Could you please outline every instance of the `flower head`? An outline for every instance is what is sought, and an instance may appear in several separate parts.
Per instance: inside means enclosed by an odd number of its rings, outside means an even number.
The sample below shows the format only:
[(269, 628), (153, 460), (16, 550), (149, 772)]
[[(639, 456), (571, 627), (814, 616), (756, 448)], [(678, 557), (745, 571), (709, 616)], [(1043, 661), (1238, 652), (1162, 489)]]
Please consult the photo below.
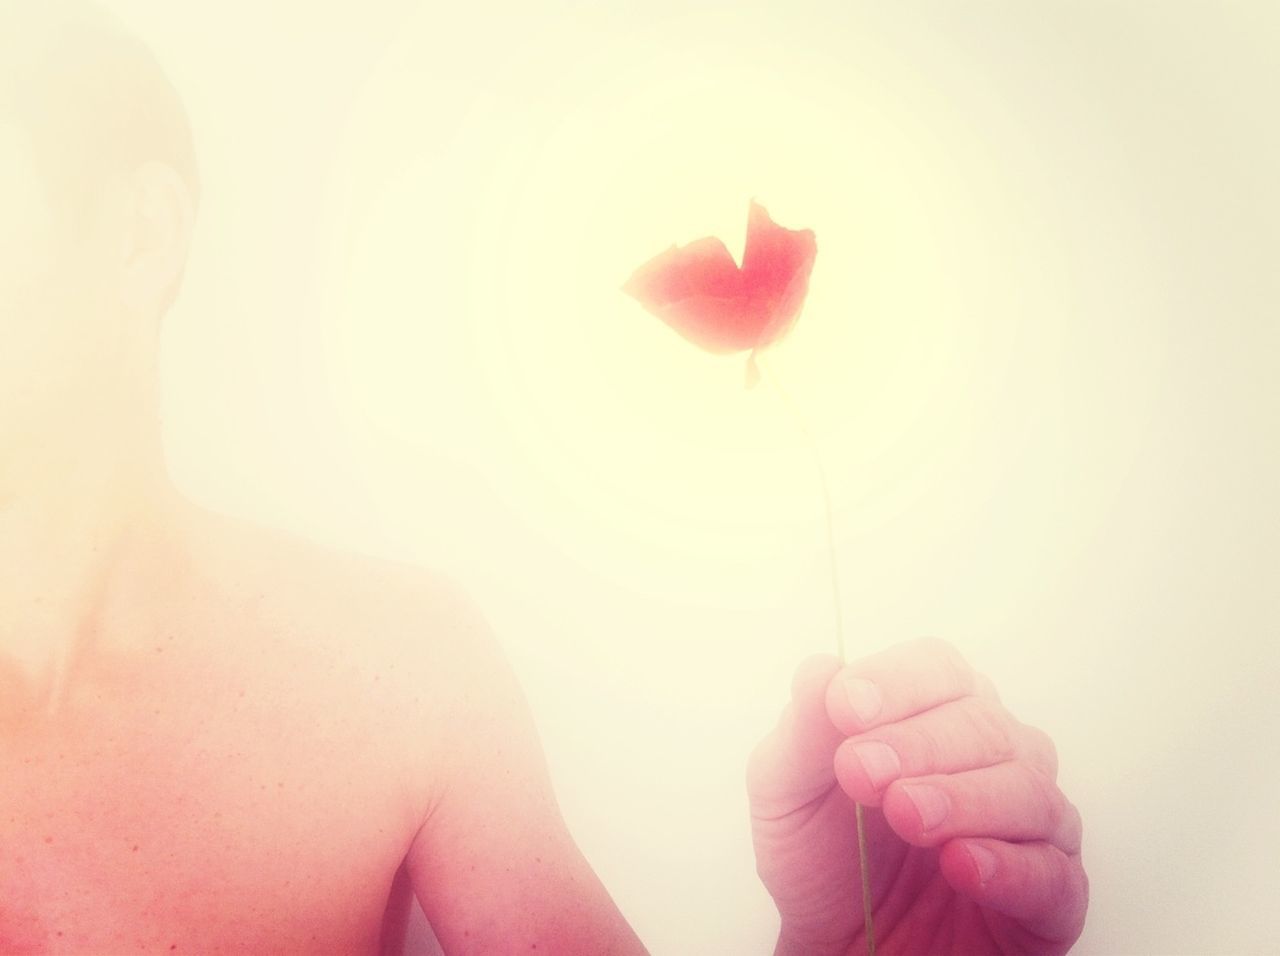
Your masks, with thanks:
[(759, 349), (786, 334), (797, 318), (805, 298), (816, 253), (816, 242), (813, 230), (790, 230), (774, 223), (765, 208), (751, 200), (742, 264), (739, 268), (721, 240), (708, 236), (681, 246), (674, 245), (639, 267), (621, 288), (686, 339), (714, 354)]

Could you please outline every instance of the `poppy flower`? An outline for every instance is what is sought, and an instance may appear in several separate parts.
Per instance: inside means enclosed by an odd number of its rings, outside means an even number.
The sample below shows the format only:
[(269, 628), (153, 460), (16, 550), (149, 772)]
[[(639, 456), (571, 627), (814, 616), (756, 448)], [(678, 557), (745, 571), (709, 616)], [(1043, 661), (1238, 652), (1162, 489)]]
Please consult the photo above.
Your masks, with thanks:
[[(802, 307), (816, 253), (816, 241), (812, 229), (792, 230), (775, 224), (764, 207), (751, 200), (742, 264), (739, 268), (721, 239), (711, 237), (700, 238), (683, 246), (674, 245), (639, 267), (621, 288), (646, 308), (686, 339), (712, 353), (723, 354), (751, 349), (753, 360), (755, 351), (784, 336), (794, 323)], [(753, 361), (749, 361), (747, 385), (754, 385), (757, 376)]]

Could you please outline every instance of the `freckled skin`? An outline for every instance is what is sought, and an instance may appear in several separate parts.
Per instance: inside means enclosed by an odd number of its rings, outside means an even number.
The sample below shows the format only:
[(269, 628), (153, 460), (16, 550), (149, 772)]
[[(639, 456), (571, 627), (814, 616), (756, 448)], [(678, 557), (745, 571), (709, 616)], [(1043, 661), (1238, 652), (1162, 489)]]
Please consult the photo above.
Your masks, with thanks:
[[(74, 666), (66, 705), (54, 718), (20, 720), (10, 712), (0, 746), (0, 952), (400, 953), (412, 890), (401, 864), (432, 792), (431, 708), (447, 684), (449, 653), (439, 653), (440, 686), (399, 676), (407, 639), (431, 654), (431, 633), (404, 634), (404, 620), (422, 622), (431, 584), (421, 569), (332, 552), (292, 537), (192, 509), (187, 530), (189, 557), (159, 596), (147, 589), (156, 580), (143, 557), (121, 569), (99, 643)], [(13, 675), (0, 668), (0, 701), (17, 689)]]

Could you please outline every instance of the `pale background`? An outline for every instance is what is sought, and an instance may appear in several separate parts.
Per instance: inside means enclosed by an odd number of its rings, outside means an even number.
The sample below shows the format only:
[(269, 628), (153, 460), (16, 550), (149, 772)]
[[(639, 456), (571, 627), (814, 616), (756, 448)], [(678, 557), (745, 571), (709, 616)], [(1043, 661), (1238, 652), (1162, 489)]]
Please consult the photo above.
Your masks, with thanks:
[(618, 291), (631, 269), (671, 244), (717, 233), (739, 255), (751, 196), (786, 227), (815, 229), (819, 250), (805, 313), (769, 360), (818, 435), (832, 477), (850, 654), (860, 655), (921, 634), (946, 637), (995, 679), (1011, 709), (1058, 741), (1064, 789), (1082, 810), (1093, 903), (1078, 953), (1278, 952), (1280, 563), (1280, 333), (1277, 329), (1280, 5), (1251, 3), (472, 3), (116, 0), (109, 4), (153, 44), (190, 105), (208, 188), (189, 283), (164, 335), (165, 426), (174, 475), (193, 498), (334, 544), (447, 569), (472, 589), (503, 641), (531, 700), (569, 827), (653, 954), (771, 953), (778, 918), (753, 869), (743, 778), (748, 750), (779, 716), (795, 664), (834, 645), (820, 494), (807, 449), (769, 389), (743, 390), (741, 360), (700, 353)]

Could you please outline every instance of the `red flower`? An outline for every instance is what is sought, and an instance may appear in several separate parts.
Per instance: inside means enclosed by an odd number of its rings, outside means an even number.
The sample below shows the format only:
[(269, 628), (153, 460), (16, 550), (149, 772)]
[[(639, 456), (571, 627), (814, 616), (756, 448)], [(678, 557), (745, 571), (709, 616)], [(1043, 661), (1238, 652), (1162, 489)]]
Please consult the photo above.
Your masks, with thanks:
[(713, 237), (700, 238), (681, 247), (674, 245), (637, 269), (621, 288), (685, 338), (714, 354), (761, 348), (787, 333), (801, 310), (816, 253), (816, 241), (812, 230), (790, 230), (774, 224), (764, 207), (751, 200), (742, 265), (739, 269), (722, 241)]

